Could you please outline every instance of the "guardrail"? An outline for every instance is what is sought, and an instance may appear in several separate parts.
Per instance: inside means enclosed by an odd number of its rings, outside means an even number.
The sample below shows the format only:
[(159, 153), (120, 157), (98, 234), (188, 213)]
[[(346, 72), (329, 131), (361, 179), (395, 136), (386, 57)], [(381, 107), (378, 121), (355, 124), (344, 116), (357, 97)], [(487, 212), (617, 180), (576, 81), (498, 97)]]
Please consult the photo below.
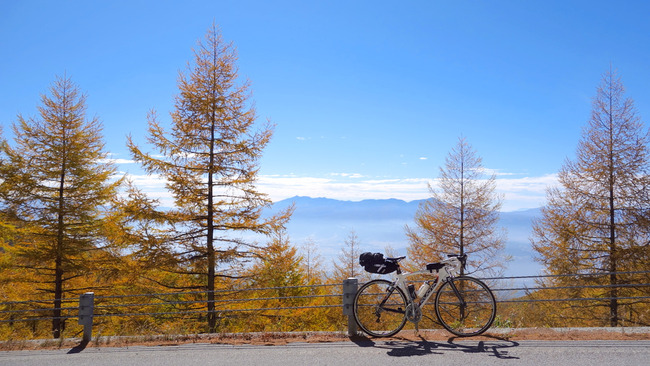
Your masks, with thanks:
[[(338, 311), (339, 327), (344, 327), (347, 319), (347, 334), (356, 334), (356, 324), (353, 319), (351, 305), (359, 283), (357, 279), (347, 279), (344, 284), (238, 289), (216, 291), (214, 301), (218, 319), (226, 323), (233, 319), (251, 314), (250, 320), (256, 317), (267, 317), (273, 319), (280, 317), (296, 317), (296, 311)], [(183, 292), (99, 296), (93, 293), (80, 294), (79, 299), (63, 299), (60, 320), (78, 319), (78, 324), (84, 327), (77, 334), (83, 333), (82, 340), (89, 341), (92, 335), (93, 326), (107, 319), (137, 317), (153, 319), (163, 324), (165, 320), (173, 321), (188, 316), (197, 324), (207, 316), (206, 291)], [(643, 304), (650, 312), (650, 283), (641, 282), (616, 285), (618, 289), (634, 289), (635, 293), (613, 298), (606, 296), (568, 297), (536, 296), (531, 295), (557, 290), (585, 290), (608, 289), (611, 285), (544, 285), (543, 282), (564, 277), (590, 277), (607, 276), (611, 273), (550, 275), (544, 276), (519, 276), (483, 278), (490, 286), (502, 305), (568, 302), (604, 302), (616, 299), (629, 304)], [(43, 326), (43, 322), (53, 320), (53, 308), (45, 307), (55, 300), (0, 301), (0, 327), (15, 327), (18, 323), (29, 324), (35, 329)], [(616, 272), (620, 275), (641, 275), (646, 279), (650, 271)], [(530, 287), (523, 282), (534, 280), (534, 285)]]

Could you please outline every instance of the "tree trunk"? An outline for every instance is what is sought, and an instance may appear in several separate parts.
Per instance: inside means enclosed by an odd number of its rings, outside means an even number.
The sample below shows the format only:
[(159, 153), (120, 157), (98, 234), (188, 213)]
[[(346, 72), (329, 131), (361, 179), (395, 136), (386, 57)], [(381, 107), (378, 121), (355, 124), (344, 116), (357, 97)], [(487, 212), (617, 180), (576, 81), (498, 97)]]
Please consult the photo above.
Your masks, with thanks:
[(616, 275), (618, 258), (617, 253), (616, 232), (615, 213), (613, 191), (613, 186), (610, 186), (610, 242), (609, 262), (610, 282), (611, 286), (609, 292), (610, 302), (609, 300), (610, 316), (610, 326), (614, 327), (618, 326), (618, 289), (616, 286), (618, 285), (617, 274)]
[(211, 127), (210, 156), (208, 178), (207, 227), (207, 267), (207, 297), (208, 301), (207, 306), (208, 314), (207, 318), (208, 322), (208, 333), (216, 333), (215, 293), (215, 253), (213, 241), (214, 241), (214, 225), (213, 188), (213, 177), (215, 154), (215, 123), (216, 117), (213, 112), (212, 116), (213, 120)]
[(64, 145), (63, 160), (61, 168), (60, 181), (58, 196), (58, 211), (57, 234), (55, 249), (55, 276), (54, 307), (52, 325), (53, 338), (62, 338), (63, 324), (61, 317), (62, 313), (61, 309), (62, 305), (63, 291), (63, 270), (62, 266), (63, 258), (64, 232), (64, 210), (65, 206), (64, 201), (66, 171), (65, 142)]
[[(609, 227), (610, 231), (609, 244), (610, 249), (609, 256), (610, 288), (609, 294), (610, 300), (609, 309), (610, 307), (610, 326), (615, 328), (618, 324), (618, 304), (617, 273), (616, 275), (618, 258), (617, 254), (616, 231), (616, 221), (615, 193), (614, 188), (615, 184), (614, 159), (614, 136), (613, 131), (614, 127), (613, 114), (613, 103), (610, 87), (609, 108), (609, 188)], [(611, 69), (610, 71), (610, 79), (611, 77)]]
[(61, 258), (56, 258), (55, 265), (55, 286), (54, 297), (55, 297), (53, 305), (54, 305), (53, 313), (52, 326), (52, 332), (53, 338), (61, 338), (63, 330), (63, 322), (61, 318), (62, 313), (61, 309), (62, 305), (63, 289), (63, 272), (61, 268)]

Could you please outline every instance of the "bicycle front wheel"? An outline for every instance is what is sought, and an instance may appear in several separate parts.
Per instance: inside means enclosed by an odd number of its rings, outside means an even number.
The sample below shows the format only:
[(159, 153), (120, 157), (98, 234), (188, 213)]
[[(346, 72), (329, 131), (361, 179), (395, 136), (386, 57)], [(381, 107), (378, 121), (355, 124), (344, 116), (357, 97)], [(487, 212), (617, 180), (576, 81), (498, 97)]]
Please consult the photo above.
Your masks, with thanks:
[(401, 289), (394, 287), (392, 283), (386, 280), (373, 280), (363, 285), (358, 291), (354, 300), (354, 316), (357, 323), (362, 330), (371, 336), (380, 337), (388, 337), (393, 335), (400, 331), (404, 326), (407, 319), (406, 314), (407, 301), (405, 295)]
[(496, 301), (491, 291), (484, 283), (477, 279), (466, 276), (462, 276), (454, 279), (443, 284), (436, 295), (435, 302), (435, 308), (436, 314), (442, 326), (453, 334), (460, 336), (474, 336), (482, 334), (491, 326), (496, 314)]

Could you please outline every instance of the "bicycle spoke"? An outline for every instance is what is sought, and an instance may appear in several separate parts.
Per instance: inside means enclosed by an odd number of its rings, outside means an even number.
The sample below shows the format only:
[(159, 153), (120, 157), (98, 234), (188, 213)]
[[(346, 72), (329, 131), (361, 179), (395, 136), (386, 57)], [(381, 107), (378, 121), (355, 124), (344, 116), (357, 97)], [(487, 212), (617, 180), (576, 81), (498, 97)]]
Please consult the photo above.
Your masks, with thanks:
[(406, 299), (401, 290), (392, 287), (391, 282), (384, 280), (374, 280), (362, 286), (355, 297), (354, 310), (355, 319), (362, 330), (372, 336), (383, 337), (390, 336), (398, 332), (404, 325), (406, 321), (405, 308), (406, 310)]
[(496, 303), (493, 295), (487, 286), (478, 280), (470, 277), (460, 277), (455, 279), (453, 283), (456, 289), (449, 282), (444, 284), (439, 291), (436, 297), (436, 313), (440, 322), (446, 329), (455, 334), (461, 336), (479, 335), (489, 328), (493, 321), (496, 311)]

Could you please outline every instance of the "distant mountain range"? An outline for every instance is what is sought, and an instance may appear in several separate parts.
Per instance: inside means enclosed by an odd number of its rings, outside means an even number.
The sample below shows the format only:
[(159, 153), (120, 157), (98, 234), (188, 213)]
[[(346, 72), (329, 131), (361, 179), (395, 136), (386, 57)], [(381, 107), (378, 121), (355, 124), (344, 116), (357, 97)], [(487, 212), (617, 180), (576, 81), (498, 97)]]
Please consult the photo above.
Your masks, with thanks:
[[(325, 259), (325, 265), (331, 265), (332, 260), (338, 257), (346, 239), (353, 230), (356, 234), (362, 251), (371, 251), (384, 252), (386, 247), (390, 247), (401, 255), (406, 255), (407, 242), (404, 229), (406, 224), (413, 225), (414, 216), (419, 205), (423, 200), (407, 202), (395, 199), (352, 201), (343, 201), (325, 198), (314, 198), (295, 196), (275, 203), (269, 213), (276, 212), (295, 204), (295, 211), (287, 228), (292, 244), (299, 247), (308, 240), (314, 241), (319, 247), (321, 256)], [(506, 271), (506, 276), (533, 275), (539, 274), (542, 267), (533, 260), (534, 253), (529, 240), (532, 220), (540, 215), (540, 208), (522, 211), (506, 212), (500, 214), (500, 225), (508, 231), (505, 252), (513, 257)]]

